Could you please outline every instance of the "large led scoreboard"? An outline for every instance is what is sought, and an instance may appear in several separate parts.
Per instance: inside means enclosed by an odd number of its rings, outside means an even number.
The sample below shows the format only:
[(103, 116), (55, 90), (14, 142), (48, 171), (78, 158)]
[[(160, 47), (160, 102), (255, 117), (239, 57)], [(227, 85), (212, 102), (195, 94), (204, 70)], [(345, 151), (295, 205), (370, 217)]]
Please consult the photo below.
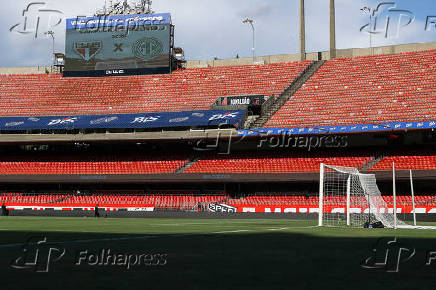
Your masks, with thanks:
[(65, 60), (64, 77), (111, 76), (146, 74), (160, 74), (171, 73), (171, 58), (174, 41), (174, 31), (171, 21), (171, 15), (165, 12), (164, 14), (142, 15), (121, 15), (86, 17), (79, 17), (66, 20), (66, 37)]

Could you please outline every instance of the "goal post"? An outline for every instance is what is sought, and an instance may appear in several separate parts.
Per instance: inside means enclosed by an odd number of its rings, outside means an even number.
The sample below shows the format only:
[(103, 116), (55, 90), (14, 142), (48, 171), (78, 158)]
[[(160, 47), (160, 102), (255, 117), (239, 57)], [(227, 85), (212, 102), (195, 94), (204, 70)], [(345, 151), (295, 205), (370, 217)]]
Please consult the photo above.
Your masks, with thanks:
[(325, 164), (321, 163), (320, 166), (320, 178), (319, 197), (319, 222), (318, 224), (320, 227), (323, 226), (323, 214), (322, 216), (323, 208), (324, 190), (324, 176)]
[[(319, 214), (319, 226), (336, 227), (359, 227), (359, 228), (379, 222), (386, 228), (401, 228), (436, 229), (436, 227), (409, 225), (396, 217), (396, 200), (395, 177), (394, 180), (394, 204), (387, 204), (380, 191), (377, 185), (375, 174), (364, 174), (359, 172), (357, 168), (321, 164), (320, 169)], [(412, 192), (412, 198), (414, 203), (414, 195)]]
[(413, 177), (413, 173), (411, 169), (409, 173), (410, 177), (410, 184), (411, 190), (412, 202), (413, 214), (414, 226), (417, 226), (416, 211), (416, 204), (414, 188)]
[(347, 180), (346, 193), (346, 216), (347, 226), (351, 226), (350, 210), (351, 202), (351, 176), (349, 176)]
[(393, 206), (394, 224), (394, 228), (396, 229), (398, 225), (397, 216), (398, 213), (397, 208), (397, 203), (396, 186), (396, 171), (395, 164), (393, 161), (392, 165), (393, 179)]
[(320, 177), (319, 215), (320, 226), (339, 226), (362, 227), (367, 222), (371, 220), (371, 211), (368, 205), (373, 201), (368, 195), (371, 186), (364, 186), (365, 180), (363, 175), (359, 173), (357, 169), (348, 167), (331, 166), (325, 164), (321, 164)]

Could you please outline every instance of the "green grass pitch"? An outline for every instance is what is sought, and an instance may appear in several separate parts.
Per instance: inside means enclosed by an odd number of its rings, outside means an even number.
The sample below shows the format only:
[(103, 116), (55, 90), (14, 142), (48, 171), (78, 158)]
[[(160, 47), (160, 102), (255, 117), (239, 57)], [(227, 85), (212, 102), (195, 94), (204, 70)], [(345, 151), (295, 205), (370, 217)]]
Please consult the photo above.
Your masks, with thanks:
[[(433, 289), (436, 281), (436, 261), (430, 265), (426, 265), (430, 251), (436, 251), (436, 231), (422, 230), (319, 228), (314, 221), (234, 219), (114, 219), (66, 218), (1, 217), (0, 222), (0, 288), (5, 289), (161, 289), (381, 289)], [(415, 250), (415, 254), (410, 260), (402, 262), (397, 273), (386, 272), (387, 268), (373, 269), (363, 269), (360, 264), (373, 254), (373, 246), (381, 237), (391, 241), (395, 237), (399, 243)], [(40, 240), (44, 237), (50, 243), (41, 247), (38, 267), (44, 267), (49, 247), (66, 251), (60, 260), (50, 262), (48, 273), (35, 272), (35, 266), (16, 270), (9, 265), (23, 254), (23, 244), (29, 239)], [(89, 265), (83, 257), (81, 265), (76, 265), (83, 252), (99, 254), (104, 249), (120, 255), (119, 265)], [(142, 258), (159, 254), (164, 265), (147, 265), (154, 262), (150, 260), (140, 265), (133, 265), (134, 259), (142, 254)], [(128, 269), (122, 258), (124, 254), (132, 259), (132, 266)], [(33, 251), (28, 249), (28, 258), (34, 256)], [(55, 251), (51, 260), (59, 253)]]

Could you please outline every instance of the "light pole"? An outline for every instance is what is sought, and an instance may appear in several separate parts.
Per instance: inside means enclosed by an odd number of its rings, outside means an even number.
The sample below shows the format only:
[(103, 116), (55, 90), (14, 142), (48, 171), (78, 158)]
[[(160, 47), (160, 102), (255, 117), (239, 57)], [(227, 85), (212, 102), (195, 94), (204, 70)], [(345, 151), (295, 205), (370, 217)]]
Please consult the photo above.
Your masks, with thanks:
[(253, 64), (255, 61), (255, 33), (254, 20), (252, 19), (246, 18), (248, 19), (243, 20), (242, 23), (247, 24), (249, 24), (251, 26), (253, 34), (253, 41), (252, 48), (252, 52)]
[(46, 35), (50, 35), (52, 38), (52, 57), (53, 63), (52, 63), (54, 66), (54, 52), (55, 40), (54, 36), (55, 32), (50, 30), (50, 31), (45, 32), (44, 34)]
[(370, 43), (370, 54), (373, 55), (372, 42), (372, 9), (369, 7), (364, 7), (360, 9), (365, 13), (369, 13), (369, 19), (370, 21), (368, 27), (369, 27)]

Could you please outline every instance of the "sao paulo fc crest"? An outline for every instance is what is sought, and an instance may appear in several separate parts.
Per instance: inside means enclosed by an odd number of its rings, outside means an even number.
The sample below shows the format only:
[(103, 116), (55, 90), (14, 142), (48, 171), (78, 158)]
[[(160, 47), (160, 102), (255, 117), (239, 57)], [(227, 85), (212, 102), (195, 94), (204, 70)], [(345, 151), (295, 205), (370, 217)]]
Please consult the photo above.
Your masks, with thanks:
[(92, 42), (78, 42), (74, 43), (74, 51), (79, 55), (86, 61), (88, 61), (92, 59), (95, 55), (101, 51), (102, 46), (102, 42), (100, 41), (94, 41)]

